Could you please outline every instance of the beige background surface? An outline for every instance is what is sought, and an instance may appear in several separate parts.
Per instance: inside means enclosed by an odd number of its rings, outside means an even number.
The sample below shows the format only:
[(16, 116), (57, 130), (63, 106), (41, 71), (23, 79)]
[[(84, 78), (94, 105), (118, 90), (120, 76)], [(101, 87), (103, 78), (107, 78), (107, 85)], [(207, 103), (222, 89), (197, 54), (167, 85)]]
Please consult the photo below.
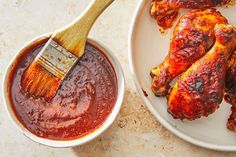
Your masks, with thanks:
[[(28, 139), (19, 133), (9, 119), (3, 107), (2, 93), (0, 93), (0, 157), (80, 157), (95, 156), (100, 157), (121, 156), (140, 157), (144, 156), (153, 157), (223, 157), (231, 157), (236, 156), (235, 153), (217, 152), (197, 147), (185, 142), (174, 135), (161, 126), (149, 112), (144, 105), (137, 93), (135, 89), (129, 69), (128, 60), (128, 35), (129, 27), (134, 10), (139, 0), (116, 0), (114, 4), (99, 18), (90, 34), (91, 37), (100, 41), (109, 47), (114, 53), (121, 63), (125, 74), (127, 86), (123, 105), (120, 113), (116, 120), (113, 124), (106, 132), (96, 139), (89, 143), (79, 147), (60, 149), (50, 148), (33, 142)], [(91, 0), (0, 0), (0, 80), (2, 83), (3, 72), (9, 62), (21, 46), (31, 39), (41, 34), (50, 32), (66, 24), (79, 15)]]

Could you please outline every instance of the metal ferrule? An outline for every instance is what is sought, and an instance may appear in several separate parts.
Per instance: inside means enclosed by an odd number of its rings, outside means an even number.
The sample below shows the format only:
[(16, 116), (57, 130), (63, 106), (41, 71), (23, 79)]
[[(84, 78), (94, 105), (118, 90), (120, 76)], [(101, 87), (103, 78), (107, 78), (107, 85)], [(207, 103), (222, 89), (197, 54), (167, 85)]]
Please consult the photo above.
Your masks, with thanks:
[(58, 44), (58, 43), (51, 39), (50, 39), (37, 56), (35, 60), (42, 66), (51, 73), (62, 80), (64, 79), (69, 72), (72, 67), (77, 63), (78, 59), (78, 57), (73, 54)]

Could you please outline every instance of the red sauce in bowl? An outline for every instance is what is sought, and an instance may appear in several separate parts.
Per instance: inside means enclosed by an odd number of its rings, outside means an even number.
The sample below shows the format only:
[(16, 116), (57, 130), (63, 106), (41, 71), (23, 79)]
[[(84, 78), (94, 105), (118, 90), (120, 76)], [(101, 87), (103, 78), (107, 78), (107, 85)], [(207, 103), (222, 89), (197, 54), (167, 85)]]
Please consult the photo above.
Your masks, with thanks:
[(78, 63), (63, 82), (55, 97), (50, 101), (48, 102), (41, 98), (34, 98), (23, 91), (21, 84), (21, 79), (24, 72), (49, 38), (45, 38), (40, 40), (26, 48), (22, 54), (15, 63), (11, 72), (8, 85), (12, 107), (19, 121), (32, 133), (40, 137), (56, 140), (70, 140), (79, 138), (93, 131), (97, 128), (104, 122), (111, 112), (117, 100), (117, 78), (114, 70), (108, 59), (100, 49), (87, 42), (85, 53), (81, 58)]

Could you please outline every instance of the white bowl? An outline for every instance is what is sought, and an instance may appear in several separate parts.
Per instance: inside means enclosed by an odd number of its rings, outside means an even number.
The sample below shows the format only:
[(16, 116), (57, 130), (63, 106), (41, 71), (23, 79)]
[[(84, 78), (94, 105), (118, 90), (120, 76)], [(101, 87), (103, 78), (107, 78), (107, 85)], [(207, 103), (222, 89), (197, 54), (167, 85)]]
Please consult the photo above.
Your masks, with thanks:
[(8, 81), (9, 75), (12, 69), (12, 67), (17, 58), (22, 54), (24, 48), (28, 47), (29, 45), (42, 38), (48, 36), (50, 36), (50, 34), (45, 34), (34, 39), (21, 48), (11, 62), (6, 70), (4, 77), (3, 84), (3, 90), (2, 88), (3, 94), (5, 107), (11, 120), (15, 125), (19, 131), (32, 140), (41, 144), (42, 144), (53, 147), (71, 147), (81, 145), (87, 142), (92, 140), (98, 136), (102, 133), (112, 124), (116, 117), (121, 107), (124, 95), (125, 82), (123, 72), (121, 67), (118, 61), (114, 56), (109, 49), (105, 48), (99, 43), (91, 39), (88, 39), (89, 42), (102, 50), (108, 58), (111, 63), (113, 66), (117, 77), (118, 89), (118, 95), (116, 103), (112, 111), (108, 117), (101, 126), (94, 131), (80, 138), (72, 140), (64, 141), (56, 140), (52, 140), (44, 138), (41, 138), (35, 135), (25, 128), (17, 118), (12, 108), (11, 104), (9, 100), (8, 83)]
[[(149, 15), (151, 0), (141, 0), (135, 12), (130, 30), (129, 39), (129, 59), (131, 71), (138, 91), (141, 97), (148, 108), (160, 123), (177, 136), (189, 142), (199, 146), (211, 149), (223, 151), (236, 151), (236, 134), (229, 131), (226, 127), (227, 120), (230, 114), (230, 105), (223, 102), (218, 110), (213, 114), (208, 117), (193, 121), (182, 121), (173, 119), (167, 112), (166, 98), (161, 98), (155, 97), (150, 88), (151, 86), (151, 79), (149, 73), (151, 69), (161, 62), (167, 54), (169, 47), (169, 43), (173, 28), (169, 30), (167, 34), (163, 35), (159, 32), (156, 22)], [(236, 5), (228, 8), (217, 8), (229, 21), (230, 24), (236, 25), (236, 13), (235, 15)], [(149, 97), (144, 96), (142, 89), (146, 91)], [(187, 10), (183, 10), (182, 13), (186, 11)]]

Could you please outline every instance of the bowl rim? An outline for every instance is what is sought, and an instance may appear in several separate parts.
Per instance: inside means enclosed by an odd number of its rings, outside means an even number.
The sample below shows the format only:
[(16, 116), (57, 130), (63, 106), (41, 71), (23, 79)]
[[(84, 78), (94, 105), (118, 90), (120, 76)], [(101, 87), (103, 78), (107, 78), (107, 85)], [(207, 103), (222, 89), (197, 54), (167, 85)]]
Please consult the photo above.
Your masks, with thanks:
[(8, 84), (8, 80), (11, 69), (14, 64), (14, 63), (18, 57), (22, 54), (24, 48), (25, 48), (31, 44), (45, 37), (49, 37), (52, 33), (47, 33), (38, 36), (34, 38), (25, 44), (20, 48), (12, 59), (9, 63), (5, 71), (3, 76), (2, 87), (3, 99), (4, 107), (7, 112), (8, 116), (17, 129), (18, 130), (25, 136), (35, 142), (38, 143), (48, 146), (58, 148), (62, 148), (73, 147), (77, 146), (82, 145), (94, 139), (100, 135), (106, 130), (107, 130), (114, 121), (118, 114), (122, 105), (125, 91), (125, 79), (123, 71), (121, 66), (117, 58), (113, 55), (111, 50), (106, 47), (100, 42), (96, 40), (90, 38), (86, 39), (95, 46), (102, 50), (105, 55), (108, 59), (113, 67), (116, 74), (117, 80), (117, 91), (118, 89), (117, 99), (113, 109), (106, 119), (99, 127), (87, 134), (83, 136), (76, 139), (70, 140), (55, 140), (44, 138), (39, 137), (36, 135), (32, 133), (26, 128), (23, 125), (18, 119), (12, 107), (8, 96), (9, 94), (7, 90)]
[(128, 56), (129, 66), (133, 80), (134, 80), (136, 88), (138, 92), (144, 103), (149, 110), (156, 119), (168, 130), (174, 134), (178, 137), (192, 144), (205, 148), (213, 150), (221, 151), (225, 151), (232, 152), (236, 151), (236, 146), (231, 146), (212, 144), (213, 143), (204, 142), (195, 138), (189, 136), (176, 129), (176, 128), (169, 124), (156, 110), (151, 103), (144, 95), (136, 74), (135, 71), (134, 62), (133, 58), (134, 59), (133, 55), (134, 55), (133, 49), (134, 45), (133, 44), (133, 40), (135, 32), (135, 27), (138, 19), (141, 15), (143, 8), (144, 10), (145, 5), (147, 5), (148, 1), (144, 0), (140, 0), (137, 6), (136, 7), (131, 23), (129, 30), (128, 49)]

